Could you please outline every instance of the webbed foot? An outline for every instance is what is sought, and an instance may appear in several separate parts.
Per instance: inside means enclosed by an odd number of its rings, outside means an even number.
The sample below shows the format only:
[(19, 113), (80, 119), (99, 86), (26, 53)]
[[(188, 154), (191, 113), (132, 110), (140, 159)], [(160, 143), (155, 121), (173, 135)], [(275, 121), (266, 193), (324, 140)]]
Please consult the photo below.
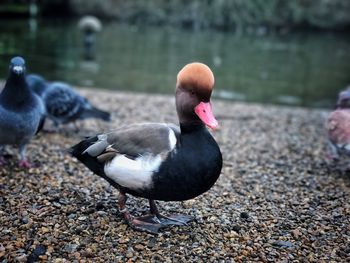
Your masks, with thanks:
[(153, 234), (158, 234), (160, 229), (164, 226), (155, 220), (154, 222), (154, 216), (146, 216), (144, 217), (133, 218), (129, 220), (128, 221), (129, 226), (133, 228), (134, 230), (141, 231)]

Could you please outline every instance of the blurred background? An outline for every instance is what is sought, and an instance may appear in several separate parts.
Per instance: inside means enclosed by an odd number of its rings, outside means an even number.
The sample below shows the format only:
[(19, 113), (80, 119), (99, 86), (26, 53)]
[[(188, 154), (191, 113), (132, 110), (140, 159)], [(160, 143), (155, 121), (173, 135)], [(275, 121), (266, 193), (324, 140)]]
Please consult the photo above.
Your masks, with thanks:
[[(50, 80), (62, 80), (74, 85), (108, 89), (173, 94), (177, 72), (184, 64), (194, 61), (204, 62), (212, 68), (216, 77), (215, 97), (230, 100), (324, 108), (333, 107), (338, 91), (350, 84), (350, 0), (197, 0), (191, 1), (176, 0), (0, 0), (0, 79), (6, 79), (9, 59), (15, 55), (25, 56), (29, 73), (38, 73)], [(80, 19), (87, 15), (97, 16), (102, 25), (96, 25), (96, 21), (86, 22), (87, 26)]]

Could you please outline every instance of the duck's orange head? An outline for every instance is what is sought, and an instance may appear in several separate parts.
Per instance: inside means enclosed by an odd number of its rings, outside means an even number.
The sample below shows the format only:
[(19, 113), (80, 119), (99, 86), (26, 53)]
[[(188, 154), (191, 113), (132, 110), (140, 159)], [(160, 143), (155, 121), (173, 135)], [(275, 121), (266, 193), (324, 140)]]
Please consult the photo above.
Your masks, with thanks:
[(206, 64), (196, 62), (188, 64), (180, 70), (177, 76), (176, 95), (176, 105), (180, 123), (184, 124), (187, 123), (195, 123), (199, 121), (203, 122), (209, 127), (213, 129), (217, 128), (218, 124), (212, 112), (212, 109), (210, 101), (211, 94), (215, 84), (214, 76), (210, 68)]

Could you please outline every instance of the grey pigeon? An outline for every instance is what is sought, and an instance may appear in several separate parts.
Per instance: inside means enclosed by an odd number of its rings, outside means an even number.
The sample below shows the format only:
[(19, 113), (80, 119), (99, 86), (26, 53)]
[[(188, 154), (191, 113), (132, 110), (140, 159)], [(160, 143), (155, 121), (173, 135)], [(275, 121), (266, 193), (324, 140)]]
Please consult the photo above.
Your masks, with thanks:
[(41, 76), (34, 74), (29, 74), (26, 78), (30, 88), (41, 97), (46, 108), (47, 117), (53, 121), (56, 127), (62, 124), (64, 124), (87, 118), (98, 118), (106, 121), (110, 121), (111, 117), (109, 113), (96, 108), (85, 98), (78, 94), (71, 86), (66, 83), (60, 82), (48, 82)]
[(330, 148), (331, 152), (327, 155), (329, 159), (334, 160), (338, 160), (340, 156), (338, 155), (346, 155), (350, 156), (350, 88), (348, 87), (347, 89), (339, 93), (336, 108), (333, 112), (330, 113), (326, 121), (326, 129), (328, 136)]
[(11, 59), (8, 77), (4, 88), (0, 94), (0, 146), (9, 145), (19, 145), (20, 160), (19, 165), (21, 167), (28, 168), (32, 166), (26, 157), (26, 146), (38, 131), (42, 125), (45, 108), (41, 100), (28, 86), (25, 77), (26, 68), (24, 59), (20, 57), (15, 57)]
[(348, 85), (345, 90), (343, 90), (338, 94), (338, 98), (336, 106), (339, 110), (339, 108), (344, 109), (350, 109), (350, 85)]

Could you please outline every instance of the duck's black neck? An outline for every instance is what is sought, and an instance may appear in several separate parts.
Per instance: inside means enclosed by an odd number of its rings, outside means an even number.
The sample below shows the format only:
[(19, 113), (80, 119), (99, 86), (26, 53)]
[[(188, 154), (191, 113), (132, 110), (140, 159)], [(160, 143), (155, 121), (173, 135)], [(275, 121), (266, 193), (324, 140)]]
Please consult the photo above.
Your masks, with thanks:
[(19, 106), (23, 105), (27, 101), (32, 101), (28, 98), (31, 98), (31, 92), (27, 84), (24, 74), (20, 75), (17, 75), (11, 72), (7, 80), (4, 88), (0, 95), (0, 101), (3, 106), (8, 107)]
[(205, 124), (204, 126), (203, 122), (192, 122), (190, 123), (180, 123), (181, 134), (182, 133), (189, 133), (197, 131), (201, 129), (205, 129)]

